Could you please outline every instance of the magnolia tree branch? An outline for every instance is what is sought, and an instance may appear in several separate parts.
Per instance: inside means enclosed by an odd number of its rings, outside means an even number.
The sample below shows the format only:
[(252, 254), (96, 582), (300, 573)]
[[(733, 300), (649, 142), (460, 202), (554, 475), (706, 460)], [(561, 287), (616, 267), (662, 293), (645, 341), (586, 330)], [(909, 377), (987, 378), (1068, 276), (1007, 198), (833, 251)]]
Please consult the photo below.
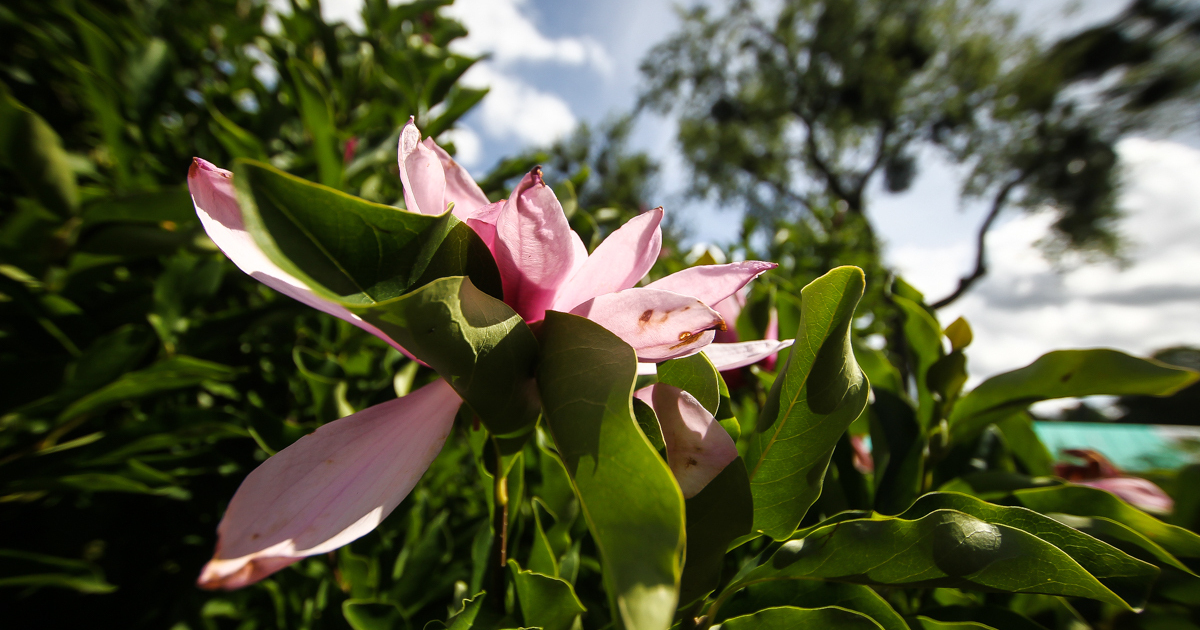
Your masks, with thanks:
[(976, 239), (976, 253), (974, 270), (968, 275), (961, 278), (957, 288), (949, 295), (931, 304), (932, 309), (940, 309), (954, 302), (968, 291), (970, 287), (987, 273), (986, 252), (986, 237), (994, 222), (1005, 205), (1013, 189), (1025, 179), (1023, 174), (1004, 185), (997, 193), (993, 200), (991, 208), (979, 230)]

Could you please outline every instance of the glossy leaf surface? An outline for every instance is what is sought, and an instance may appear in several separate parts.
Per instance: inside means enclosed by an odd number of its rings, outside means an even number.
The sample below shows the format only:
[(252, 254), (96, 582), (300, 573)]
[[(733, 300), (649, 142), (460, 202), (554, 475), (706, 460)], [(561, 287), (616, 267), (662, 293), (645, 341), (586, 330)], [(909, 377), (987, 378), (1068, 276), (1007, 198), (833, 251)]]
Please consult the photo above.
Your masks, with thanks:
[(614, 616), (629, 630), (664, 630), (670, 626), (677, 601), (684, 539), (684, 500), (668, 467), (638, 427), (632, 411), (631, 398), (636, 375), (636, 357), (632, 348), (604, 328), (584, 318), (549, 311), (540, 331), (541, 359), (538, 369), (538, 383), (549, 430), (579, 499), (582, 512), (601, 555), (605, 583)]
[(821, 484), (836, 442), (864, 408), (868, 393), (868, 383), (856, 361), (850, 344), (850, 330), (855, 308), (864, 290), (863, 271), (853, 267), (840, 267), (817, 279), (802, 290), (802, 311), (799, 328), (785, 368), (775, 380), (750, 443), (746, 456), (755, 508), (754, 529), (780, 541), (790, 536), (821, 492)]

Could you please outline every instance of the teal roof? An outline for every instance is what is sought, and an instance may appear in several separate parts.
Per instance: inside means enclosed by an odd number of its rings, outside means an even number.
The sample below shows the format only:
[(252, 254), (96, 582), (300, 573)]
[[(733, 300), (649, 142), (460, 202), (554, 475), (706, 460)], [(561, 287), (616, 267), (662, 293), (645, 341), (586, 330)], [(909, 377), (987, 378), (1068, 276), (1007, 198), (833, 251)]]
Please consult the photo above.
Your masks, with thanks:
[(1179, 468), (1192, 463), (1200, 463), (1200, 427), (1109, 423), (1035, 422), (1034, 427), (1037, 434), (1056, 459), (1065, 459), (1062, 451), (1068, 449), (1089, 449), (1099, 452), (1119, 468), (1133, 472)]

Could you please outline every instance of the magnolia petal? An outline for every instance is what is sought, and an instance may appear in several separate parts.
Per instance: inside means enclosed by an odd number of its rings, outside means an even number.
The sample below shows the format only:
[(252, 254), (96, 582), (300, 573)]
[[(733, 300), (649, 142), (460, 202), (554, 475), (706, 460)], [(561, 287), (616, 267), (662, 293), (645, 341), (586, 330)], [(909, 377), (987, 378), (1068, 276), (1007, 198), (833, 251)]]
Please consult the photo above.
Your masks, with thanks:
[(736, 328), (736, 324), (741, 312), (746, 305), (748, 290), (744, 287), (728, 297), (711, 306), (718, 312), (727, 323), (727, 330), (718, 332), (716, 336), (715, 343), (731, 343), (739, 341)]
[(540, 320), (553, 303), (558, 290), (586, 259), (586, 250), (578, 236), (570, 228), (562, 208), (551, 189), (543, 182), (539, 168), (532, 171), (521, 181), (497, 216), (495, 239), (492, 250), (501, 274), (505, 301), (527, 321)]
[(481, 209), (490, 204), (487, 197), (468, 172), (462, 167), (443, 149), (431, 138), (426, 138), (422, 144), (428, 148), (438, 157), (444, 172), (445, 184), (444, 202), (454, 204), (453, 213), (459, 220), (466, 221)]
[(440, 379), (415, 392), (324, 425), (268, 459), (246, 477), (232, 499), (218, 528), (218, 541), (213, 559), (204, 566), (197, 585), (209, 589), (235, 589), (251, 584), (304, 557), (332, 551), (372, 531), (411, 490), (440, 451), (452, 428), (461, 400), (448, 383)]
[(412, 356), (398, 344), (377, 328), (335, 302), (319, 297), (298, 279), (286, 272), (269, 259), (246, 230), (241, 209), (237, 202), (231, 173), (199, 158), (195, 158), (189, 170), (188, 185), (198, 216), (208, 235), (230, 260), (244, 272), (262, 283), (311, 307), (344, 320), (380, 338), (407, 355)]
[(402, 130), (399, 143), (398, 156), (399, 168), (407, 211), (431, 215), (441, 214), (445, 209), (446, 176), (441, 161), (436, 153), (422, 143), (420, 133), (411, 117)]
[(692, 267), (670, 275), (647, 285), (646, 288), (665, 290), (693, 296), (710, 305), (716, 304), (736, 293), (742, 287), (762, 273), (779, 266), (775, 263), (758, 261), (744, 261), (720, 265), (705, 265)]
[(1149, 480), (1135, 477), (1112, 477), (1105, 478), (1073, 482), (1079, 485), (1089, 486), (1110, 492), (1129, 504), (1147, 512), (1163, 515), (1173, 512), (1174, 500), (1158, 486)]
[(731, 370), (756, 363), (774, 355), (780, 351), (791, 346), (795, 340), (790, 339), (781, 341), (769, 339), (745, 342), (727, 343), (712, 343), (703, 349), (704, 353), (719, 371)]
[(660, 226), (663, 216), (663, 208), (657, 208), (632, 219), (608, 236), (592, 253), (556, 296), (553, 306), (553, 310), (566, 311), (593, 297), (634, 287), (645, 276), (657, 259), (662, 243), (662, 234)]
[(724, 328), (725, 324), (718, 313), (693, 297), (670, 292), (646, 288), (635, 288), (598, 296), (572, 309), (571, 313), (589, 318), (615, 334), (635, 349), (639, 361), (656, 362), (693, 354), (710, 344), (714, 335), (713, 329)]
[(494, 203), (489, 204), (475, 211), (474, 215), (468, 218), (466, 222), (484, 242), (495, 258), (496, 222), (507, 201), (501, 200)]
[[(666, 448), (668, 463), (686, 499), (696, 495), (738, 456), (736, 445), (728, 433), (692, 395), (678, 388), (660, 383), (647, 388), (651, 390), (649, 400), (658, 418)], [(639, 397), (646, 401), (645, 395)]]

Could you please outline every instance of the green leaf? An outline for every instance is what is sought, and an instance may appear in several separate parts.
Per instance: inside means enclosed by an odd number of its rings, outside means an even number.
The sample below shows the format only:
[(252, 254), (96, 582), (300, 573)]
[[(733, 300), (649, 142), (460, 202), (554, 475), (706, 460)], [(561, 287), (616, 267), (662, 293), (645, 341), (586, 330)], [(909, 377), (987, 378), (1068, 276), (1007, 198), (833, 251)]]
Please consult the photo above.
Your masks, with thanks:
[(933, 315), (919, 302), (896, 295), (891, 298), (905, 315), (904, 330), (905, 337), (915, 357), (918, 400), (917, 412), (919, 425), (927, 430), (936, 421), (934, 403), (928, 379), (930, 368), (944, 356), (942, 341), (942, 329)]
[(561, 579), (529, 571), (522, 570), (516, 560), (509, 560), (509, 567), (512, 573), (521, 612), (526, 626), (539, 627), (545, 630), (571, 630), (577, 618), (587, 610), (579, 600), (570, 584)]
[(997, 606), (976, 606), (954, 605), (939, 608), (923, 610), (920, 618), (923, 627), (928, 627), (928, 622), (939, 622), (943, 624), (954, 623), (975, 624), (970, 627), (990, 627), (999, 630), (1046, 630), (1044, 627), (1028, 618), (1009, 609)]
[(905, 394), (905, 389), (899, 372), (887, 357), (885, 352), (867, 347), (857, 340), (854, 340), (854, 351), (856, 360), (868, 378), (872, 387), (877, 389), (881, 388), (898, 395)]
[(17, 181), (46, 208), (63, 218), (71, 215), (78, 208), (79, 198), (75, 175), (60, 137), (42, 117), (12, 97), (4, 86), (0, 84), (0, 165), (13, 170), (17, 175)]
[(467, 274), (484, 292), (501, 297), (499, 273), (489, 251), (473, 230), (447, 213), (436, 216), (412, 213), (367, 201), (297, 178), (265, 164), (239, 159), (234, 166), (236, 188), (246, 224), (258, 244), (272, 261), (326, 297), (353, 306), (365, 306), (395, 298), (438, 278)]
[(1049, 513), (1050, 517), (1071, 527), (1112, 545), (1133, 556), (1145, 561), (1154, 563), (1162, 567), (1172, 567), (1184, 573), (1196, 576), (1193, 571), (1150, 539), (1130, 527), (1107, 518), (1095, 516), (1091, 517), (1076, 516), (1062, 513)]
[(312, 67), (298, 59), (288, 59), (287, 65), (293, 81), (300, 112), (300, 116), (305, 128), (312, 140), (313, 153), (321, 182), (330, 187), (337, 188), (341, 186), (342, 176), (342, 157), (338, 151), (334, 116), (329, 96), (318, 74)]
[(750, 586), (742, 597), (721, 608), (723, 618), (732, 617), (769, 607), (790, 606), (805, 608), (818, 608), (834, 606), (867, 615), (885, 630), (910, 630), (903, 617), (875, 591), (866, 586), (816, 580), (797, 580), (793, 581), (770, 581)]
[(973, 339), (973, 332), (968, 322), (964, 318), (960, 317), (945, 328), (944, 334), (951, 344), (951, 351), (959, 351), (969, 346)]
[(940, 621), (924, 616), (916, 616), (916, 620), (922, 630), (997, 630), (989, 626), (979, 622), (969, 621)]
[(1105, 586), (1124, 600), (1132, 608), (1140, 608), (1145, 605), (1152, 584), (1159, 574), (1158, 568), (1134, 558), (1114, 547), (1065, 525), (1056, 520), (1025, 508), (999, 506), (967, 495), (954, 493), (931, 493), (921, 497), (911, 508), (902, 514), (900, 518), (914, 520), (938, 510), (955, 510), (992, 524), (1002, 524), (1031, 534), (1063, 551)]
[[(875, 389), (875, 402), (870, 406), (876, 421), (872, 426), (873, 452), (877, 465), (875, 500), (875, 510), (884, 514), (898, 514), (911, 505), (920, 492), (925, 460), (924, 452), (926, 444), (914, 410), (908, 402), (898, 394), (885, 389)], [(886, 452), (886, 463), (881, 465), (879, 452)]]
[(1032, 476), (1049, 476), (1054, 474), (1053, 465), (1054, 459), (1050, 452), (1037, 435), (1033, 427), (1033, 421), (1027, 412), (1020, 411), (996, 423), (1013, 455)]
[(1093, 395), (1170, 395), (1196, 381), (1200, 374), (1152, 360), (1138, 358), (1110, 349), (1054, 351), (1044, 355), (1028, 366), (990, 378), (959, 399), (948, 419), (953, 440), (959, 442), (969, 439), (989, 424), (1000, 420), (1014, 411), (1043, 400)]
[(722, 623), (716, 630), (793, 630), (797, 628), (817, 628), (835, 630), (881, 630), (881, 626), (869, 617), (863, 614), (842, 608), (832, 607), (809, 609), (790, 607), (778, 607), (765, 609), (755, 613), (730, 619)]
[(24, 589), (34, 589), (42, 587), (50, 587), (74, 590), (81, 593), (98, 594), (116, 592), (117, 587), (106, 582), (102, 571), (98, 566), (82, 560), (58, 557), (21, 550), (0, 549), (0, 559), (4, 559), (5, 569), (0, 576), (0, 587), (20, 587)]
[(636, 356), (632, 348), (601, 326), (583, 318), (549, 311), (541, 327), (541, 359), (538, 369), (538, 381), (548, 427), (580, 502), (581, 509), (601, 557), (605, 587), (611, 602), (612, 613), (628, 630), (665, 630), (672, 624), (678, 593), (684, 541), (684, 500), (671, 472), (637, 426), (630, 401), (636, 376)]
[(937, 510), (917, 520), (882, 517), (845, 520), (817, 527), (803, 538), (788, 541), (764, 563), (727, 588), (722, 598), (741, 588), (770, 580), (822, 579), (878, 586), (934, 587), (1085, 597), (1127, 608), (1126, 602), (1105, 587), (1063, 551), (1029, 533), (1006, 525), (989, 523), (954, 510)]
[(64, 422), (80, 415), (96, 412), (108, 406), (170, 390), (192, 387), (209, 380), (225, 381), (233, 379), (239, 371), (227, 366), (186, 356), (174, 356), (154, 364), (147, 368), (125, 374), (115, 381), (79, 399), (66, 408), (58, 417), (58, 422)]
[(1124, 502), (1114, 495), (1100, 489), (1074, 485), (1063, 485), (1054, 487), (1018, 490), (1013, 493), (1019, 502), (1026, 507), (1040, 513), (1060, 513), (1078, 516), (1103, 517), (1125, 525), (1153, 541), (1169, 553), (1179, 557), (1200, 558), (1200, 536), (1182, 528), (1167, 524)]
[(681, 580), (680, 601), (684, 606), (710, 593), (718, 586), (726, 552), (731, 542), (750, 532), (753, 521), (753, 502), (744, 461), (739, 456), (696, 495), (685, 501), (686, 519), (686, 559)]
[(446, 277), (432, 282), (402, 297), (357, 310), (362, 317), (376, 326), (434, 369), (451, 384), (494, 434), (504, 436), (522, 433), (530, 428), (537, 419), (539, 404), (533, 375), (538, 350), (536, 338), (523, 320), (504, 303), (478, 290), (468, 278)]
[(83, 228), (99, 224), (117, 222), (162, 224), (167, 221), (179, 227), (197, 223), (197, 218), (188, 189), (180, 187), (126, 195), (102, 198), (87, 204), (82, 211)]
[(707, 410), (715, 416), (720, 402), (720, 378), (715, 367), (703, 352), (686, 357), (666, 361), (657, 365), (658, 382), (676, 387), (690, 393)]
[(776, 379), (764, 406), (755, 433), (750, 436), (747, 457), (755, 510), (754, 529), (778, 540), (790, 537), (820, 493), (824, 474), (838, 439), (863, 410), (868, 396), (868, 384), (854, 357), (850, 343), (851, 325), (855, 308), (864, 291), (864, 273), (856, 267), (838, 267), (802, 289), (802, 310), (800, 327), (785, 369)]
[(545, 510), (544, 505), (539, 499), (534, 498), (531, 503), (535, 529), (533, 543), (528, 564), (530, 571), (555, 578), (559, 577), (559, 570), (557, 556), (544, 527), (542, 514)]
[(403, 627), (404, 622), (399, 605), (391, 602), (349, 599), (342, 603), (342, 612), (346, 621), (353, 630), (392, 630), (399, 627)]

